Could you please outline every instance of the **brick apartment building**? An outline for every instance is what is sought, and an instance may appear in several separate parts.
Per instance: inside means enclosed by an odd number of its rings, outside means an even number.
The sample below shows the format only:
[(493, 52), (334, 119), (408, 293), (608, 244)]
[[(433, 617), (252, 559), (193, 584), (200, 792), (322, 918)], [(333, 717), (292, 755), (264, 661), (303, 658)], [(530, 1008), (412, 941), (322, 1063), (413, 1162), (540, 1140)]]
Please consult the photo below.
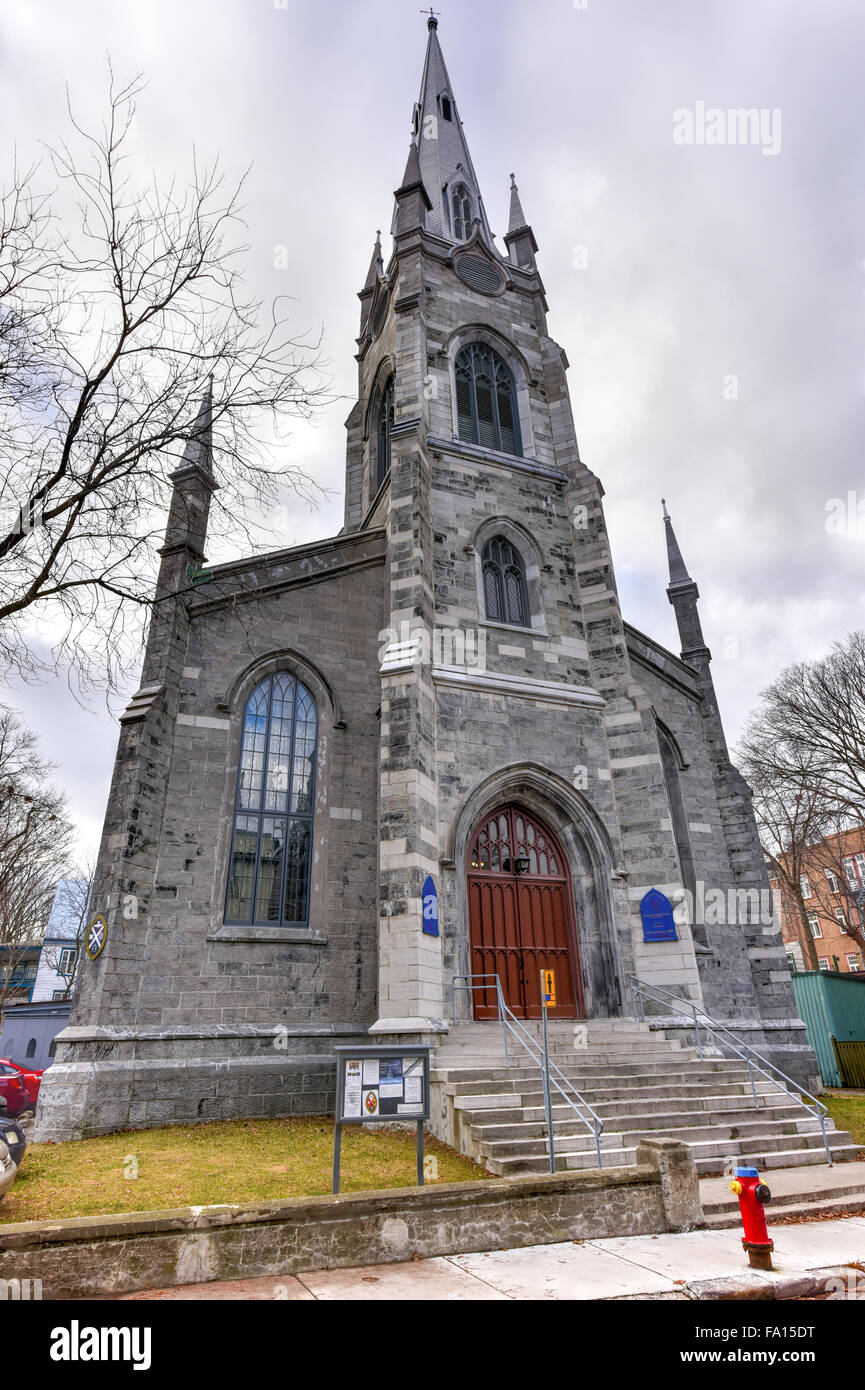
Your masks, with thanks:
[(805, 867), (798, 882), (811, 945), (804, 938), (798, 897), (780, 879), (772, 878), (772, 886), (781, 922), (782, 937), (790, 966), (801, 971), (816, 968), (844, 973), (858, 973), (865, 970), (865, 952), (857, 934), (862, 932), (865, 921), (865, 827), (859, 827), (826, 838), (811, 848), (804, 860)]

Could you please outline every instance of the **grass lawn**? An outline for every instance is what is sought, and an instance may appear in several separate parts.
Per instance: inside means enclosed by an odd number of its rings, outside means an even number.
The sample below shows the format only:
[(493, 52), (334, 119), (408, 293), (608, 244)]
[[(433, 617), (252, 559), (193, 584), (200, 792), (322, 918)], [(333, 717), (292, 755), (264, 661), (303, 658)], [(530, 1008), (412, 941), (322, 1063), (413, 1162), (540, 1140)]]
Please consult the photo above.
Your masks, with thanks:
[(844, 1090), (830, 1090), (822, 1098), (838, 1128), (850, 1132), (854, 1142), (859, 1143), (865, 1150), (865, 1092), (854, 1093)]
[[(0, 1223), (279, 1199), (330, 1193), (332, 1176), (333, 1124), (325, 1118), (296, 1118), (276, 1120), (251, 1120), (122, 1132), (80, 1141), (29, 1147), (16, 1182), (0, 1206)], [(416, 1135), (412, 1132), (347, 1129), (343, 1131), (341, 1187), (342, 1193), (416, 1185)], [(482, 1179), (491, 1175), (427, 1134), (425, 1142), (426, 1181), (451, 1182)]]

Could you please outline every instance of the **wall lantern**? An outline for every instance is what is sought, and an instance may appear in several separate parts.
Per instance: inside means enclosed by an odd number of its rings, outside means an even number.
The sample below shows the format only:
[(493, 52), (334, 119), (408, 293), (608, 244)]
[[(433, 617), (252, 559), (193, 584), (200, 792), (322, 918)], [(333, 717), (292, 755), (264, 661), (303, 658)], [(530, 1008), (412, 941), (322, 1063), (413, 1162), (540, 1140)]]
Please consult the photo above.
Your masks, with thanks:
[(514, 862), (514, 870), (517, 875), (528, 873), (531, 866), (529, 857), (515, 857)]

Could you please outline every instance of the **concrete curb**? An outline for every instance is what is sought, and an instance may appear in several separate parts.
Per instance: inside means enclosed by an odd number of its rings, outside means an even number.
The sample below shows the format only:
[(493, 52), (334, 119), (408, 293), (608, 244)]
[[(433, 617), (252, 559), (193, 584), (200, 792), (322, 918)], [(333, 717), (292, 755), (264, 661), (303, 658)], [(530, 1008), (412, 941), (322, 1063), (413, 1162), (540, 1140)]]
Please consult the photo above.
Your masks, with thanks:
[[(680, 1291), (637, 1295), (636, 1300), (643, 1301), (780, 1301), (808, 1298), (852, 1298), (865, 1299), (865, 1273), (855, 1265), (841, 1265), (807, 1271), (793, 1275), (768, 1277), (755, 1272), (746, 1271), (736, 1277), (721, 1277), (684, 1283)], [(622, 1296), (608, 1301), (635, 1301), (634, 1297)]]

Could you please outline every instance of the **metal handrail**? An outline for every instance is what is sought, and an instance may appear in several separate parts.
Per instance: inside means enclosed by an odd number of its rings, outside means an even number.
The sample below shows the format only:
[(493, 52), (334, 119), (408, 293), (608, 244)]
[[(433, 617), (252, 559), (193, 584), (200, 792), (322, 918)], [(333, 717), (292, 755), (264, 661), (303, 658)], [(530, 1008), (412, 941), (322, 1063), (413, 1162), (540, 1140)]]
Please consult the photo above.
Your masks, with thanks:
[[(803, 1097), (813, 1102), (820, 1126), (828, 1164), (834, 1166), (826, 1130), (827, 1107), (809, 1092), (747, 1043), (737, 1037), (733, 1030), (713, 1019), (703, 1008), (692, 1001), (685, 1000), (662, 987), (646, 983), (631, 974), (626, 977), (630, 985), (635, 1022), (645, 1022), (644, 995), (658, 1002), (672, 1006), (675, 1012), (691, 1017), (694, 1024), (696, 1045), (700, 1059), (704, 1056), (700, 1033), (700, 1025), (706, 1033), (717, 1037), (722, 1046), (729, 1047), (739, 1058), (747, 1063), (750, 1083), (755, 1110), (760, 1108), (754, 1077), (754, 1069), (793, 1099), (814, 1119), (814, 1113)], [(784, 1086), (776, 1077), (789, 1084)], [(639, 1018), (636, 1010), (639, 999)]]
[[(550, 1171), (555, 1172), (555, 1151), (553, 1121), (551, 1111), (550, 1088), (552, 1086), (594, 1136), (598, 1163), (598, 1168), (602, 1167), (601, 1140), (605, 1122), (550, 1057), (546, 1035), (543, 1049), (524, 1028), (505, 1002), (500, 979), (497, 974), (468, 974), (454, 977), (452, 987), (453, 1014), (455, 1018), (456, 994), (458, 990), (470, 993), (479, 986), (473, 982), (495, 980), (498, 1021), (502, 1024), (503, 1030), (506, 1067), (510, 1067), (508, 1047), (508, 1032), (512, 1033), (515, 1040), (541, 1070), (545, 1093), (545, 1108), (549, 1133), (550, 1157)], [(591, 1119), (581, 1112), (580, 1106), (586, 1110)]]

